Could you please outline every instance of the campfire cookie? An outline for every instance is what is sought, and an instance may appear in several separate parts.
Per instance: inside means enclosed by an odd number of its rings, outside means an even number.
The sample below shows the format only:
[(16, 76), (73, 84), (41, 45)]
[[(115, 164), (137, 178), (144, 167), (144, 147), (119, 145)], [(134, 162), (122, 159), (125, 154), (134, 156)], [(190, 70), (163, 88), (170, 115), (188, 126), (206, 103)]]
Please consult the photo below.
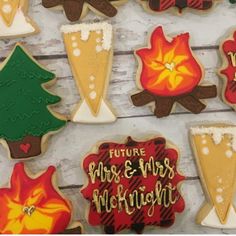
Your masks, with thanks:
[(12, 52), (2, 64), (0, 68), (0, 136), (1, 141), (5, 147), (7, 147), (9, 151), (9, 156), (14, 159), (24, 159), (40, 155), (42, 153), (46, 150), (46, 145), (48, 137), (54, 133), (58, 132), (66, 123), (63, 117), (49, 110), (49, 106), (58, 103), (61, 98), (48, 92), (46, 88), (52, 85), (55, 81), (55, 75), (38, 64), (25, 50), (21, 45), (17, 44)]
[(182, 34), (177, 36), (172, 39), (167, 39), (164, 34), (162, 27), (157, 27), (151, 35), (149, 47), (140, 49), (135, 52), (139, 65), (137, 76), (137, 84), (139, 89), (143, 89), (143, 91), (137, 94), (131, 96), (132, 101), (135, 106), (141, 106), (154, 103), (154, 114), (159, 118), (164, 117), (169, 115), (173, 109), (176, 102), (188, 110), (195, 114), (201, 113), (200, 112), (207, 107), (200, 99), (213, 98), (217, 96), (216, 85), (207, 86), (199, 85), (204, 75), (203, 69), (193, 54), (189, 45), (189, 33)]
[(221, 45), (220, 48), (221, 56), (222, 54), (223, 63), (222, 67), (219, 70), (219, 76), (223, 79), (223, 83), (222, 96), (224, 102), (236, 110), (236, 31), (234, 31), (233, 35), (229, 38), (225, 40), (224, 41)]
[(174, 7), (178, 9), (179, 13), (182, 13), (183, 9), (187, 8), (197, 10), (205, 11), (213, 7), (213, 6), (217, 0), (172, 0), (137, 0), (141, 3), (145, 10), (155, 12), (160, 12), (172, 9)]
[(39, 30), (35, 23), (27, 16), (28, 6), (28, 0), (0, 0), (0, 38), (12, 38), (28, 36), (39, 32)]
[[(70, 226), (72, 215), (72, 207), (70, 202), (66, 199), (64, 197), (57, 187), (55, 180), (55, 167), (51, 166), (44, 172), (36, 175), (33, 175), (26, 171), (22, 162), (15, 165), (12, 175), (9, 187), (3, 188), (0, 189), (0, 234), (52, 234), (72, 232)], [(82, 228), (81, 223), (77, 222), (73, 224), (73, 230), (78, 234), (82, 232)], [(68, 227), (70, 228), (67, 232)]]
[(63, 32), (64, 40), (68, 56), (76, 84), (83, 100), (77, 105), (72, 114), (71, 119), (73, 122), (88, 123), (105, 123), (114, 122), (116, 118), (109, 103), (106, 99), (108, 85), (109, 83), (112, 65), (113, 53), (113, 44), (112, 27), (109, 23), (101, 22), (103, 23), (84, 24), (68, 25), (62, 26), (61, 31)]
[(191, 128), (191, 141), (199, 172), (202, 184), (206, 194), (206, 199), (205, 203), (199, 212), (197, 218), (197, 222), (202, 225), (215, 228), (228, 229), (236, 229), (236, 216), (235, 207), (233, 203), (236, 189), (236, 181), (235, 183), (236, 175), (236, 126), (224, 124), (214, 124), (212, 125), (205, 125)]
[(73, 22), (77, 21), (85, 16), (88, 12), (88, 10), (91, 10), (97, 14), (99, 14), (108, 17), (114, 17), (117, 13), (117, 9), (116, 7), (126, 2), (128, 0), (42, 0), (42, 4), (45, 8), (49, 8), (59, 10), (64, 10), (65, 13), (67, 17), (67, 19)]
[(184, 200), (180, 194), (178, 189), (179, 183), (185, 179), (177, 172), (177, 163), (179, 156), (178, 151), (162, 137), (158, 137), (144, 141), (136, 141), (129, 137), (125, 143), (106, 142), (99, 145), (98, 151), (87, 156), (83, 162), (83, 166), (88, 178), (88, 182), (81, 191), (82, 195), (90, 202), (90, 208), (88, 214), (88, 223), (94, 226), (103, 224), (105, 233), (116, 233), (125, 229), (132, 229), (138, 233), (142, 233), (144, 227), (150, 225), (164, 227), (168, 227), (174, 224), (176, 212), (180, 213), (184, 210), (185, 206)]

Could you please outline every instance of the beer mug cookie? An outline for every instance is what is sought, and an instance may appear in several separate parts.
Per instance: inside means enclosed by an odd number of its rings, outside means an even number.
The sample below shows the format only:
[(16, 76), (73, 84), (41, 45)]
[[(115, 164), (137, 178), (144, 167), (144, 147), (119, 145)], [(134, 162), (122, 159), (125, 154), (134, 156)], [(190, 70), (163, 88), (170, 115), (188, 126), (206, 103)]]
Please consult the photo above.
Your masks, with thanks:
[(236, 229), (236, 215), (234, 203), (233, 205), (236, 189), (236, 126), (224, 124), (215, 124), (211, 125), (204, 125), (191, 128), (190, 137), (194, 155), (195, 155), (201, 181), (206, 194), (206, 199), (204, 204), (198, 214), (197, 219), (197, 223), (201, 224), (201, 225), (215, 228), (228, 229)]
[(27, 16), (28, 6), (29, 3), (28, 0), (0, 0), (0, 39), (3, 38), (12, 38), (28, 36), (39, 32), (39, 30), (35, 23)]
[(63, 34), (66, 49), (75, 81), (81, 96), (82, 101), (77, 106), (72, 114), (71, 119), (73, 122), (88, 123), (105, 123), (114, 122), (116, 118), (106, 98), (107, 90), (110, 78), (111, 69), (112, 65), (113, 51), (112, 45), (113, 41), (112, 27), (109, 23), (105, 23), (82, 24), (68, 25), (62, 26), (61, 30)]

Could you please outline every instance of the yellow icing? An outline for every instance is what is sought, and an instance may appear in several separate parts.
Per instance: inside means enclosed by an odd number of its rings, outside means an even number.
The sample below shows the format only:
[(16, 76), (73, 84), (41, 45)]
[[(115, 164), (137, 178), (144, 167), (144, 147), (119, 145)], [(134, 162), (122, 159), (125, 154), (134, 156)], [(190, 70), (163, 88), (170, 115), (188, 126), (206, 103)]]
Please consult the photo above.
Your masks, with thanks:
[(77, 85), (82, 95), (86, 101), (91, 111), (95, 116), (98, 114), (103, 96), (105, 92), (109, 67), (110, 59), (112, 55), (112, 51), (104, 49), (102, 44), (103, 38), (103, 34), (102, 30), (100, 31), (90, 31), (88, 40), (81, 40), (81, 33), (79, 32), (64, 34), (64, 38), (67, 51), (68, 55), (75, 79)]
[(221, 223), (226, 224), (228, 215), (233, 199), (236, 174), (236, 154), (231, 147), (232, 137), (226, 133), (219, 144), (215, 144), (215, 143), (211, 135), (207, 134), (203, 135), (193, 135), (193, 139), (196, 151), (196, 157), (198, 161), (200, 170), (202, 174), (203, 180), (206, 185), (207, 190), (212, 204), (215, 208)]
[(0, 0), (0, 14), (7, 26), (11, 26), (12, 24), (17, 11), (20, 5), (20, 0)]

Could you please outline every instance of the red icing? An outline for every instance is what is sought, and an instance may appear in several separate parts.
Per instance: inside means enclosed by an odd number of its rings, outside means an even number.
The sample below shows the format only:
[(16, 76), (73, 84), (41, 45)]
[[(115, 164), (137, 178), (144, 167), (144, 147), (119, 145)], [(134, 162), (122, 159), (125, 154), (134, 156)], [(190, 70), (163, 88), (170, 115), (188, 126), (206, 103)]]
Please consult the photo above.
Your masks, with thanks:
[[(87, 186), (81, 190), (83, 196), (90, 201), (90, 208), (88, 218), (89, 223), (94, 226), (99, 225), (104, 225), (106, 232), (114, 233), (126, 228), (130, 228), (140, 232), (145, 225), (153, 225), (167, 227), (173, 224), (175, 220), (175, 212), (182, 212), (185, 207), (184, 200), (176, 188), (173, 192), (173, 197), (177, 199), (177, 201), (166, 208), (163, 204), (154, 204), (154, 210), (153, 214), (148, 214), (151, 205), (142, 206), (140, 210), (135, 207), (129, 209), (134, 209), (134, 212), (130, 215), (126, 213), (124, 206), (125, 206), (124, 201), (122, 204), (122, 209), (115, 208), (110, 212), (105, 211), (104, 209), (99, 213), (93, 201), (93, 194), (95, 189), (98, 189), (100, 194), (104, 193), (106, 188), (109, 192), (109, 196), (117, 196), (117, 186), (121, 184), (127, 192), (126, 199), (128, 199), (127, 195), (143, 186), (146, 187), (144, 191), (139, 190), (139, 192), (147, 193), (155, 190), (156, 184), (158, 180), (162, 184), (163, 188), (170, 184), (175, 187), (177, 186), (180, 181), (184, 180), (184, 177), (178, 174), (176, 167), (178, 158), (178, 154), (176, 150), (167, 148), (165, 139), (160, 137), (144, 142), (139, 142), (133, 141), (130, 137), (126, 144), (110, 143), (104, 143), (99, 147), (98, 154), (92, 154), (86, 157), (83, 163), (83, 167), (88, 176), (89, 181)], [(165, 159), (169, 160), (170, 164), (173, 168), (173, 178), (160, 177), (160, 175), (155, 176), (149, 172), (146, 178), (144, 176), (138, 167), (140, 158), (142, 158), (145, 163), (149, 161), (151, 156), (153, 156), (155, 163), (158, 161), (163, 164)], [(99, 162), (103, 163), (105, 167), (109, 169), (113, 164), (121, 171), (119, 174), (120, 182), (115, 182), (114, 178), (109, 184), (109, 181), (101, 182), (101, 180), (98, 176), (93, 184), (89, 174), (89, 167), (92, 162), (94, 162), (97, 168)], [(114, 157), (110, 158), (109, 151), (116, 149), (133, 149), (132, 148), (145, 149), (145, 156), (140, 157), (136, 156)], [(132, 170), (137, 169), (132, 178), (125, 178), (125, 161), (130, 160), (132, 164)]]
[[(24, 168), (24, 163), (19, 163), (15, 165), (11, 180), (11, 184), (10, 188), (4, 188), (0, 189), (0, 233), (5, 234), (44, 234), (59, 233), (64, 231), (70, 223), (71, 215), (71, 208), (69, 204), (57, 191), (53, 186), (52, 179), (55, 172), (55, 167), (51, 166), (41, 175), (36, 178), (29, 177)], [(35, 207), (35, 209), (30, 216), (23, 211), (24, 207)]]
[(140, 81), (143, 88), (156, 95), (163, 96), (176, 96), (185, 94), (190, 92), (198, 85), (202, 78), (203, 74), (201, 68), (199, 64), (194, 57), (192, 53), (191, 49), (189, 45), (189, 34), (187, 33), (179, 35), (175, 37), (171, 40), (167, 40), (164, 34), (162, 27), (157, 27), (153, 32), (151, 36), (150, 43), (150, 47), (141, 49), (136, 51), (136, 53), (140, 58), (142, 62), (142, 67), (140, 77)]
[(221, 74), (225, 75), (227, 79), (226, 87), (224, 92), (224, 96), (227, 102), (232, 104), (236, 104), (236, 81), (233, 80), (236, 78), (236, 67), (234, 66), (233, 66), (231, 58), (228, 54), (229, 53), (236, 53), (236, 32), (234, 32), (233, 37), (233, 39), (227, 40), (223, 43), (222, 48), (224, 54), (227, 60), (227, 66), (225, 69), (221, 70)]
[(22, 144), (21, 143), (20, 148), (23, 152), (27, 154), (29, 150), (31, 147), (32, 146), (28, 143), (26, 144)]

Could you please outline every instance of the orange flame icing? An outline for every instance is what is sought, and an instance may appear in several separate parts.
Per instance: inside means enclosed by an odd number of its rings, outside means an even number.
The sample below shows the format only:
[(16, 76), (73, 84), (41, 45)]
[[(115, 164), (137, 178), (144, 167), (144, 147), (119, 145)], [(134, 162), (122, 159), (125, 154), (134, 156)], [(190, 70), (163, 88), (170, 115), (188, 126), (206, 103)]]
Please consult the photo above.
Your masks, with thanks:
[(141, 78), (140, 78), (142, 87), (147, 90), (157, 95), (162, 96), (176, 96), (184, 94), (190, 92), (198, 85), (202, 78), (203, 74), (201, 68), (199, 64), (194, 57), (190, 48), (189, 43), (189, 34), (187, 33), (179, 35), (171, 40), (173, 41), (168, 41), (164, 35), (162, 27), (157, 27), (154, 31), (151, 36), (151, 43), (150, 48), (144, 48), (136, 51), (136, 53), (140, 58), (142, 62)]
[(0, 189), (0, 234), (46, 234), (59, 233), (64, 231), (70, 223), (71, 215), (71, 208), (69, 204), (55, 189), (52, 182), (52, 177), (55, 172), (55, 168), (51, 166), (47, 170), (47, 171), (37, 178), (30, 178), (25, 171), (23, 162), (15, 165), (11, 180), (11, 188), (4, 188)]

